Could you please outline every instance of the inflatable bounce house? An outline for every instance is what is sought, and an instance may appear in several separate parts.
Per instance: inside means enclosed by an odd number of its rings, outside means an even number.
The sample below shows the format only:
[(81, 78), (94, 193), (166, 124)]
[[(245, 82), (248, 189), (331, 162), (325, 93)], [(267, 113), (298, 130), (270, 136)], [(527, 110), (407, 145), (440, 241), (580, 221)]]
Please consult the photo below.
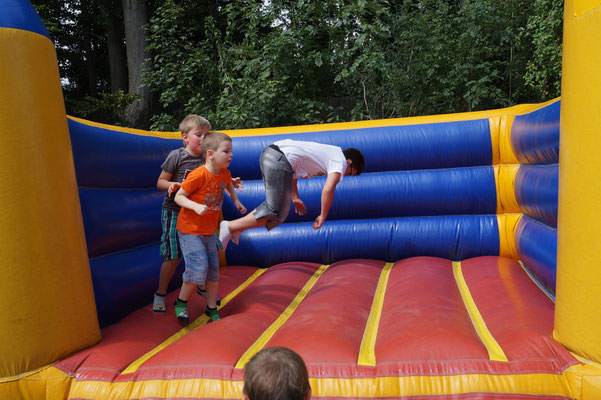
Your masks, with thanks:
[[(5, 185), (1, 193), (0, 366), (0, 399), (240, 399), (245, 362), (262, 347), (286, 346), (300, 354), (307, 364), (314, 399), (601, 399), (601, 208), (599, 184), (601, 167), (601, 0), (566, 0), (562, 97), (547, 103), (471, 113), (348, 123), (233, 131), (234, 160), (230, 170), (246, 182), (239, 198), (251, 211), (264, 197), (258, 160), (261, 150), (276, 139), (290, 138), (358, 148), (366, 155), (364, 174), (343, 178), (327, 221), (319, 231), (312, 230), (311, 222), (319, 212), (322, 177), (298, 183), (308, 209), (306, 217), (289, 216), (287, 223), (270, 232), (257, 228), (243, 233), (238, 246), (229, 244), (219, 286), (221, 321), (206, 323), (204, 298), (197, 296), (190, 300), (190, 324), (182, 327), (172, 312), (153, 314), (151, 302), (161, 263), (159, 253), (161, 193), (154, 187), (167, 152), (182, 145), (180, 134), (141, 131), (99, 124), (66, 116), (54, 47), (41, 21), (27, 0), (4, 0), (0, 14), (0, 181)], [(237, 211), (226, 201), (223, 212), (225, 219), (237, 218)], [(166, 304), (172, 305), (179, 282), (174, 282)]]

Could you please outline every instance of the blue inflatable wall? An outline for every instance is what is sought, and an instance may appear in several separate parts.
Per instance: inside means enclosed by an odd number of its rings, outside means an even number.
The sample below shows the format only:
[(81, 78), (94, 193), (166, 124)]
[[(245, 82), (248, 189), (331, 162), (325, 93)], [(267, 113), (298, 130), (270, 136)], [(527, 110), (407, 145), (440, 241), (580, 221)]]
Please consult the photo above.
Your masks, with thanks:
[[(408, 257), (424, 255), (459, 260), (482, 255), (500, 254), (499, 197), (493, 155), (495, 145), (488, 115), (477, 112), (471, 119), (465, 115), (424, 123), (419, 118), (414, 125), (405, 121), (369, 127), (350, 124), (298, 132), (299, 127), (279, 128), (276, 134), (240, 135), (232, 130), (234, 159), (230, 167), (233, 176), (240, 176), (246, 182), (238, 197), (250, 211), (264, 200), (264, 191), (258, 161), (262, 149), (277, 140), (288, 139), (312, 141), (360, 149), (365, 156), (365, 168), (362, 176), (345, 176), (336, 191), (335, 199), (324, 227), (316, 232), (310, 225), (320, 211), (320, 195), (325, 177), (299, 181), (299, 193), (307, 207), (307, 214), (298, 217), (292, 209), (285, 224), (269, 232), (262, 228), (243, 232), (238, 246), (229, 244), (226, 255), (227, 263), (265, 267), (291, 260), (329, 264), (343, 259), (360, 258), (378, 259), (391, 262)], [(100, 322), (104, 326), (149, 302), (156, 287), (161, 261), (159, 250), (161, 204), (164, 194), (155, 188), (161, 164), (169, 151), (183, 145), (178, 133), (166, 138), (147, 133), (139, 134), (71, 118), (69, 122), (86, 235)], [(560, 102), (556, 101), (534, 112), (516, 116), (511, 133), (512, 150), (522, 164), (515, 177), (515, 196), (524, 216), (516, 230), (516, 244), (520, 257), (544, 286), (554, 291), (555, 249), (549, 250), (549, 242), (556, 242), (558, 123)], [(223, 209), (224, 220), (241, 216), (227, 196)], [(180, 284), (176, 277), (172, 287)]]

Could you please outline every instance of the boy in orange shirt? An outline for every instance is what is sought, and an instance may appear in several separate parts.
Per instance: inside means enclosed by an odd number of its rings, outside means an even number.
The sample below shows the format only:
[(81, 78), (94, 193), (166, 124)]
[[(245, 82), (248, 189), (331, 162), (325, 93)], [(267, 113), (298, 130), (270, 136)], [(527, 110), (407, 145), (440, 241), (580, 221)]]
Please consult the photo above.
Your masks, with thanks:
[(236, 207), (243, 214), (247, 211), (239, 200), (233, 186), (230, 172), (227, 168), (233, 158), (231, 138), (222, 132), (212, 132), (204, 136), (202, 143), (202, 154), (206, 160), (205, 164), (191, 172), (183, 183), (174, 200), (178, 205), (182, 206), (177, 222), (178, 235), (185, 263), (185, 270), (183, 276), (183, 282), (178, 299), (175, 302), (175, 310), (177, 318), (186, 324), (189, 319), (187, 307), (187, 301), (197, 286), (206, 284), (207, 300), (207, 306), (205, 313), (213, 322), (220, 319), (217, 309), (216, 301), (219, 276), (219, 266), (216, 239), (213, 233), (217, 227), (219, 215), (223, 201), (224, 189), (228, 192)]

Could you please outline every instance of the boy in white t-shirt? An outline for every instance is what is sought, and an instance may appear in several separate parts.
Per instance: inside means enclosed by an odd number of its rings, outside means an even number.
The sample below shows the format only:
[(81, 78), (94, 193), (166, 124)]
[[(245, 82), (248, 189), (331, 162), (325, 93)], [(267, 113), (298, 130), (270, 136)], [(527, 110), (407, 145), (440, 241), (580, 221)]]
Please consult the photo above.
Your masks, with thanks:
[(343, 151), (340, 147), (312, 142), (298, 141), (288, 139), (278, 141), (264, 149), (260, 158), (260, 165), (266, 192), (266, 200), (256, 208), (254, 212), (235, 220), (221, 222), (219, 239), (225, 249), (230, 238), (237, 244), (240, 233), (247, 229), (263, 226), (270, 230), (284, 222), (289, 212), (291, 199), (294, 205), (296, 214), (303, 215), (306, 211), (306, 207), (298, 195), (297, 184), (297, 178), (311, 178), (315, 176), (327, 176), (321, 195), (321, 212), (312, 225), (314, 229), (319, 229), (326, 220), (334, 195), (337, 184), (347, 175), (358, 175), (362, 172), (364, 165), (364, 157), (358, 149), (350, 148)]

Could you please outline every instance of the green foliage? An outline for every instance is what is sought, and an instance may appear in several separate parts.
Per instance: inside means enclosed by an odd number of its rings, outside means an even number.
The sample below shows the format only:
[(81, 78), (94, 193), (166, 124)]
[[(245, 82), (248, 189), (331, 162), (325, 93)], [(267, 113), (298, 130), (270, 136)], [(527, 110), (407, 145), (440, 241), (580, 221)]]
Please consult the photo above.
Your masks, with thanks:
[(145, 82), (158, 96), (158, 101), (163, 110), (152, 118), (152, 129), (176, 130), (178, 122), (187, 114), (191, 112), (207, 115), (210, 109), (210, 104), (215, 102), (217, 83), (216, 67), (213, 56), (214, 50), (211, 43), (202, 32), (203, 20), (211, 20), (210, 11), (195, 7), (189, 4), (187, 8), (172, 0), (167, 0), (156, 9), (148, 24), (148, 48), (152, 55), (152, 70), (146, 71)]
[(526, 84), (535, 90), (538, 95), (537, 100), (547, 100), (560, 95), (562, 44), (562, 34), (563, 0), (537, 0), (533, 12), (528, 19), (524, 37), (533, 44), (533, 53), (527, 64), (525, 76)]
[(121, 114), (126, 103), (132, 102), (134, 98), (123, 93), (111, 93), (110, 73), (106, 42), (107, 21), (101, 17), (100, 3), (111, 5), (111, 14), (121, 22), (119, 13), (114, 12), (115, 4), (119, 12), (120, 1), (111, 0), (89, 1), (67, 0), (32, 0), (33, 5), (45, 24), (56, 48), (67, 114), (104, 123), (123, 125)]
[(66, 98), (67, 108), (72, 110), (73, 115), (86, 119), (94, 121), (101, 121), (101, 122), (119, 126), (123, 125), (123, 119), (122, 114), (126, 106), (137, 100), (139, 96), (132, 94), (127, 94), (120, 90), (113, 94), (109, 93), (100, 93), (97, 97), (87, 96), (83, 99), (69, 103), (70, 99)]
[[(155, 102), (151, 130), (176, 130), (179, 121), (189, 112), (206, 116), (217, 130), (398, 117), (492, 109), (520, 103), (544, 101), (559, 96), (561, 76), (561, 50), (563, 5), (561, 0), (291, 0), (154, 0), (149, 3), (148, 44), (153, 66), (145, 72), (144, 84), (153, 89)], [(55, 32), (65, 53), (59, 54), (66, 76), (65, 94), (69, 109), (88, 116), (97, 116), (107, 122), (119, 116), (120, 101), (106, 95), (108, 84), (106, 71), (97, 75), (95, 94), (86, 89), (81, 58), (85, 47), (76, 32), (95, 32), (87, 36), (95, 49), (102, 49), (102, 23), (81, 17), (75, 10), (83, 3), (73, 1), (39, 0), (51, 32)], [(85, 2), (90, 9), (84, 14), (93, 15), (96, 2)], [(62, 28), (66, 20), (77, 22), (73, 27)], [(115, 0), (101, 0), (106, 4)]]

